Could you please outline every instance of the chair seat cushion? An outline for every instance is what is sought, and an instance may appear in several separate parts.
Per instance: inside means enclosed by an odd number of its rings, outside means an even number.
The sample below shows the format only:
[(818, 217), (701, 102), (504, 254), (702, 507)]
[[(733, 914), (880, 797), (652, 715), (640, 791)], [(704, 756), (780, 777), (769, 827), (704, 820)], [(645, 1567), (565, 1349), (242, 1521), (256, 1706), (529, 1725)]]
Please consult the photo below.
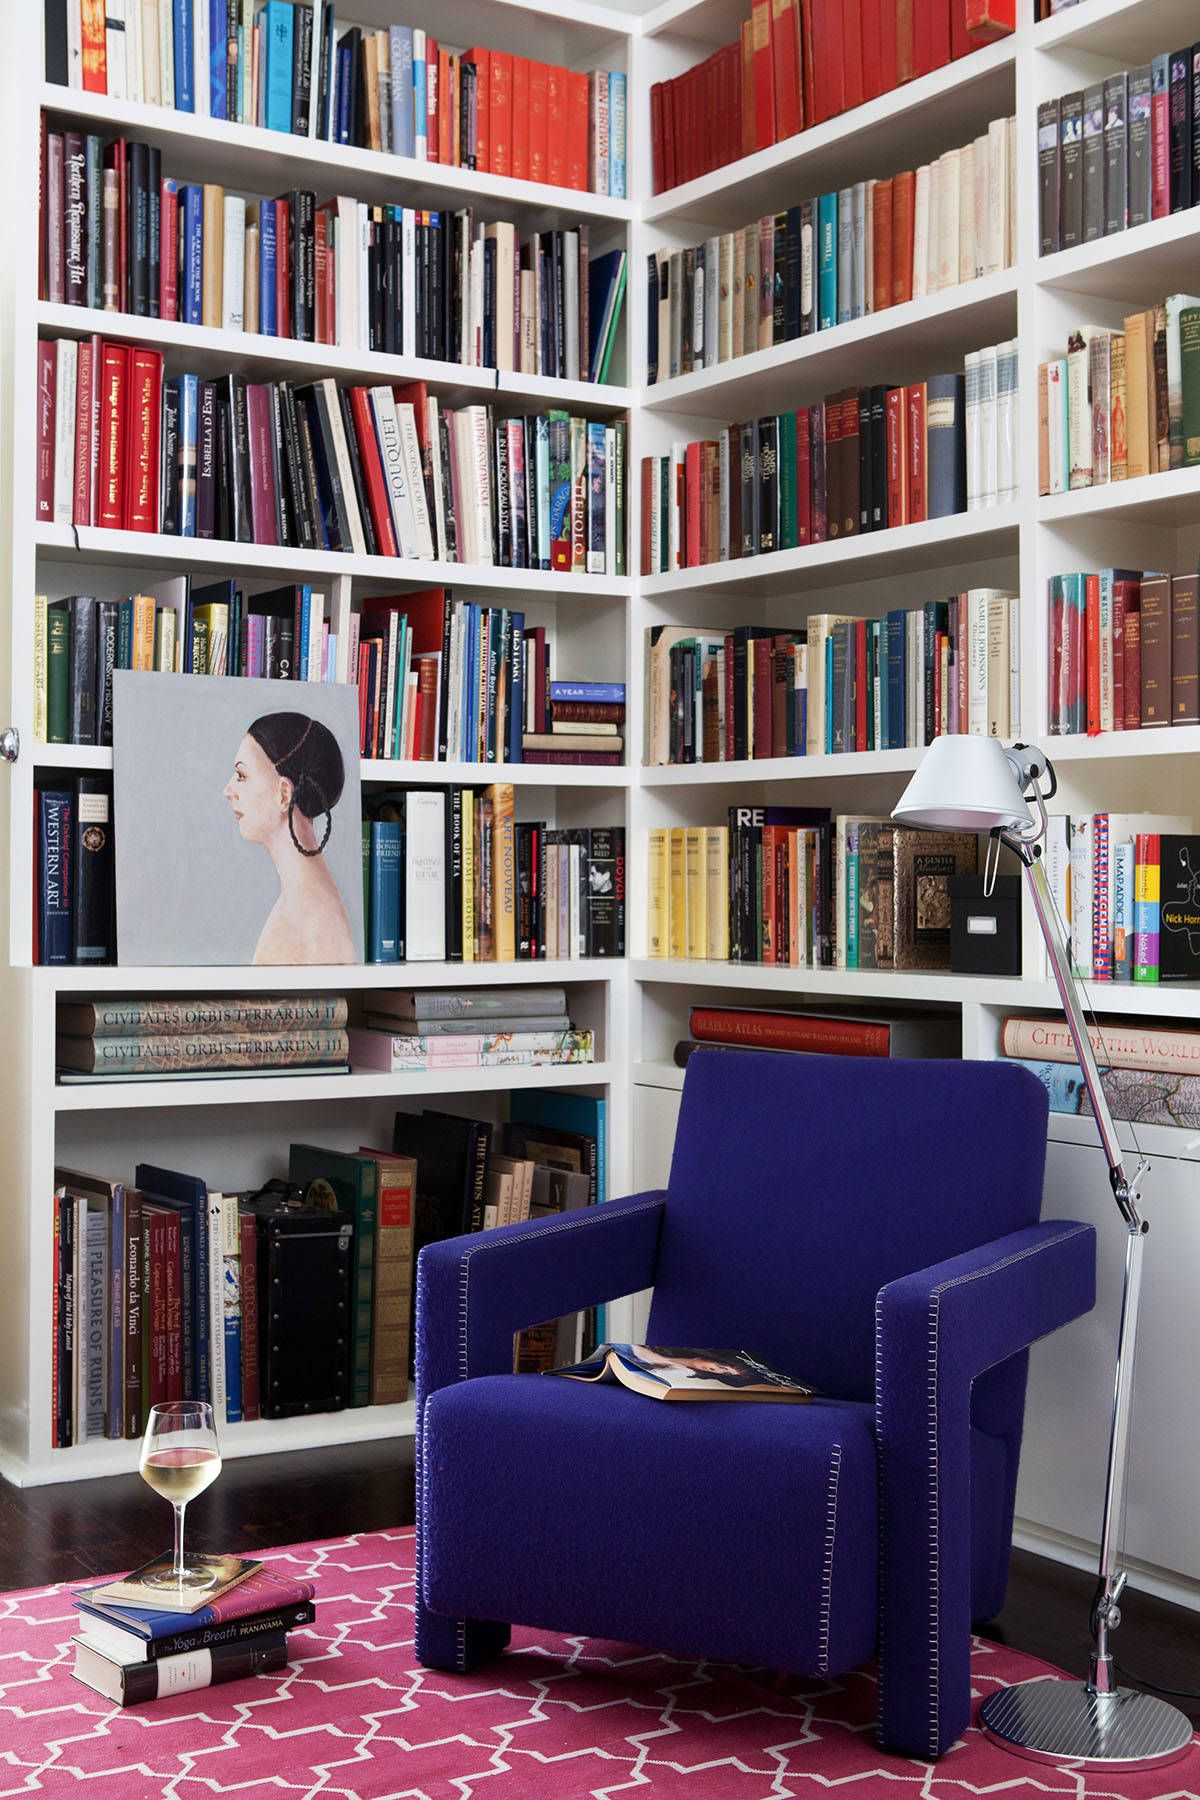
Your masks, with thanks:
[(469, 1380), (433, 1393), (425, 1407), (420, 1509), (422, 1597), (431, 1609), (452, 1617), (485, 1618), (654, 1646), (676, 1654), (772, 1665), (806, 1675), (834, 1674), (859, 1664), (874, 1653), (877, 1597), (877, 1472), (871, 1408), (825, 1400), (806, 1405), (652, 1401), (616, 1386), (596, 1386), (537, 1376), (497, 1376)]

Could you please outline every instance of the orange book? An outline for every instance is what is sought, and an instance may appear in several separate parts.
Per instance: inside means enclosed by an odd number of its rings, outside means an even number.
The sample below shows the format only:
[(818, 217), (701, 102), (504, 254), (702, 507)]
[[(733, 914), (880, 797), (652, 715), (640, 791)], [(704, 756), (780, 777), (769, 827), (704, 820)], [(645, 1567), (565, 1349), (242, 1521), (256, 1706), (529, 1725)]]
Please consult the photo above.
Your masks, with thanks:
[(912, 299), (914, 225), (915, 221), (915, 172), (910, 170), (897, 173), (892, 182), (893, 202), (891, 237), (892, 261), (892, 303), (899, 305)]
[(746, 19), (740, 27), (741, 71), (741, 155), (752, 154), (756, 146), (756, 127), (755, 88), (752, 22)]
[(915, 70), (914, 27), (914, 0), (895, 0), (896, 50), (896, 66), (897, 84), (901, 85), (913, 79)]
[(490, 110), (489, 125), (490, 169), (493, 174), (508, 177), (512, 174), (512, 53), (493, 50), (490, 54)]
[(588, 191), (589, 108), (589, 85), (587, 73), (568, 70), (566, 74), (567, 87), (566, 150), (565, 186), (580, 191)]
[(803, 125), (800, 84), (799, 16), (799, 0), (771, 0), (771, 27), (777, 139), (783, 140), (799, 133)]
[(776, 142), (774, 75), (771, 35), (771, 0), (754, 0), (750, 22), (754, 97), (754, 143), (756, 150), (765, 148)]
[(909, 385), (904, 391), (907, 420), (906, 465), (907, 523), (924, 522), (927, 518), (926, 472), (926, 393), (925, 382)]
[(512, 59), (512, 89), (511, 120), (512, 174), (515, 179), (526, 180), (530, 179), (530, 60), (515, 54)]
[(490, 53), (486, 48), (476, 47), (466, 52), (466, 59), (472, 63), (476, 70), (476, 143), (475, 166), (477, 171), (490, 172), (489, 118), (490, 114)]
[(889, 528), (908, 523), (905, 390), (901, 388), (888, 389), (885, 411), (885, 434), (887, 501), (887, 520)]
[(1154, 313), (1146, 312), (1130, 315), (1124, 319), (1125, 347), (1125, 380), (1127, 467), (1127, 479), (1134, 479), (1157, 471), (1157, 446), (1154, 365)]
[(428, 34), (426, 44), (426, 159), (431, 162), (440, 162), (440, 137), (439, 133), (440, 89), (439, 45), (432, 36)]
[(531, 61), (529, 67), (529, 179), (543, 184), (548, 180), (548, 97), (549, 67), (543, 62)]
[(547, 65), (547, 180), (551, 186), (566, 187), (567, 84), (568, 71), (556, 65)]
[(892, 235), (893, 205), (893, 180), (887, 179), (877, 181), (872, 198), (873, 224), (873, 266), (872, 275), (874, 312), (886, 310), (893, 302), (893, 258)]
[(104, 0), (79, 0), (81, 9), (82, 74), (84, 91), (107, 94), (106, 39), (106, 17)]
[(1086, 735), (1097, 736), (1101, 732), (1100, 714), (1101, 698), (1100, 581), (1098, 575), (1088, 574), (1085, 580), (1085, 673)]

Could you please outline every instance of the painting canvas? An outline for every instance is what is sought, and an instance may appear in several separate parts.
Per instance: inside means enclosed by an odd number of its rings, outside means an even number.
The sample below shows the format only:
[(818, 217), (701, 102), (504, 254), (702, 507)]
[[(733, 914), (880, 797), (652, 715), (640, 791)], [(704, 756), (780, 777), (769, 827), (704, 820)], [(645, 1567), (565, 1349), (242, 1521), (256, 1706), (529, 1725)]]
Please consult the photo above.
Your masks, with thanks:
[(114, 787), (118, 961), (124, 965), (336, 964), (361, 962), (363, 943), (360, 786), (357, 693), (352, 686), (117, 671), (114, 676)]

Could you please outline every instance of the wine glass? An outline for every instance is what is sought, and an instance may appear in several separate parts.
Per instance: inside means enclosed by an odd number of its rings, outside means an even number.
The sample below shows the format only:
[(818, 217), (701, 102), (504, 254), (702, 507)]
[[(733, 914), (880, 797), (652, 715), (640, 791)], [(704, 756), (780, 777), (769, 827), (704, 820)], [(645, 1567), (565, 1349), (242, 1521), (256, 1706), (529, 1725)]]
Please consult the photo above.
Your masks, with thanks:
[(194, 1592), (214, 1585), (218, 1572), (206, 1558), (184, 1555), (184, 1517), (187, 1504), (208, 1488), (221, 1472), (222, 1463), (211, 1405), (197, 1401), (176, 1401), (151, 1407), (141, 1451), (140, 1473), (149, 1486), (171, 1502), (174, 1510), (174, 1549), (172, 1567), (147, 1576), (148, 1585)]

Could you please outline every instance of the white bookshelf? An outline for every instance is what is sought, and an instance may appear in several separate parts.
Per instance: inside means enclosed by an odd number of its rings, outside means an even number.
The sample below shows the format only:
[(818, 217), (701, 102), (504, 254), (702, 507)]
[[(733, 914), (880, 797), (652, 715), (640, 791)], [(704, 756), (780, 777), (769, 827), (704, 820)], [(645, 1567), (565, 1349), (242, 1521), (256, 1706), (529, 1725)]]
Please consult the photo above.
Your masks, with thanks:
[[(964, 351), (1016, 335), (1021, 353), (1021, 445), (1036, 444), (1036, 369), (1076, 321), (1106, 323), (1196, 281), (1200, 209), (1046, 259), (1038, 258), (1035, 117), (1038, 102), (1196, 37), (1195, 0), (1088, 0), (1037, 26), (1022, 0), (1017, 34), (829, 122), (664, 194), (651, 194), (648, 89), (735, 37), (747, 0), (667, 0), (642, 15), (555, 0), (447, 0), (442, 35), (628, 74), (628, 199), (618, 200), (372, 154), (52, 87), (42, 80), (39, 7), (12, 9), (3, 68), (11, 252), (3, 268), (3, 384), (15, 425), (2, 444), (12, 628), (2, 640), (23, 754), (0, 797), (11, 808), (8, 1009), (12, 1070), (0, 1122), (9, 1142), (8, 1276), (0, 1318), (0, 1470), (26, 1482), (97, 1476), (133, 1466), (133, 1446), (98, 1444), (49, 1451), (49, 1193), (54, 1158), (105, 1168), (164, 1151), (221, 1187), (257, 1175), (264, 1142), (285, 1143), (299, 1126), (354, 1145), (406, 1098), (501, 1109), (506, 1091), (531, 1084), (607, 1094), (612, 1194), (659, 1180), (683, 1076), (671, 1060), (693, 999), (938, 1006), (960, 1020), (964, 1055), (995, 1057), (1005, 1015), (1054, 1007), (1031, 916), (1023, 922), (1023, 980), (669, 961), (645, 957), (645, 833), (653, 826), (722, 821), (733, 798), (827, 803), (837, 812), (891, 807), (922, 754), (915, 750), (642, 769), (642, 632), (651, 623), (797, 623), (819, 610), (884, 611), (973, 585), (1008, 586), (1021, 597), (1021, 737), (1046, 744), (1059, 770), (1057, 809), (1181, 810), (1198, 789), (1200, 729), (1047, 739), (1045, 582), (1066, 568), (1194, 566), (1200, 547), (1200, 470), (1039, 500), (1034, 455), (1023, 454), (1015, 504), (762, 557), (640, 578), (640, 457), (766, 410), (809, 402), (849, 382), (910, 380), (959, 363)], [(627, 679), (629, 769), (510, 767), (519, 816), (627, 824), (627, 962), (338, 969), (29, 969), (30, 803), (34, 768), (109, 768), (112, 752), (32, 745), (32, 593), (119, 584), (186, 569), (236, 572), (248, 580), (350, 577), (357, 592), (448, 583), (464, 594), (517, 596), (576, 653), (572, 666)], [(92, 330), (160, 346), (171, 367), (427, 383), (445, 397), (629, 415), (629, 577), (617, 581), (98, 532), (33, 527), (34, 342), (39, 334), (80, 336)], [(300, 184), (369, 201), (481, 206), (531, 229), (586, 219), (596, 248), (626, 247), (630, 276), (613, 386), (586, 385), (42, 305), (35, 298), (38, 108), (88, 129), (122, 129), (161, 147), (170, 173), (260, 195)], [(1002, 273), (693, 375), (646, 386), (645, 258), (849, 182), (913, 167), (1016, 112), (1017, 257)], [(600, 1063), (583, 1069), (408, 1078), (370, 1075), (54, 1088), (53, 1013), (58, 994), (363, 988), (565, 980), (600, 1037)], [(1076, 1428), (1071, 1404), (1104, 1405), (1106, 1317), (1035, 1354), (1028, 1439), (1048, 1447), (1021, 1488), (1022, 1541), (1069, 1560), (1094, 1529), (1095, 1471), (1062, 1469), (1052, 1444)], [(1166, 1243), (1148, 1270), (1148, 1337), (1156, 1362), (1191, 1368), (1191, 1270), (1200, 1245), (1178, 1197), (1200, 1154), (1186, 1132), (1141, 1132), (1153, 1164), (1148, 1199), (1163, 1191)], [(410, 1432), (412, 1408), (367, 1409), (301, 1421), (228, 1428), (229, 1455)], [(1047, 1211), (1084, 1215), (1104, 1177), (1089, 1120), (1052, 1118)], [(1131, 1523), (1130, 1554), (1173, 1592), (1200, 1592), (1200, 1564), (1141, 1510)], [(1094, 987), (1097, 1012), (1187, 1023), (1200, 1017), (1200, 993), (1191, 987)], [(489, 772), (460, 764), (364, 763), (363, 781), (467, 783)], [(1144, 1447), (1161, 1486), (1182, 1493), (1200, 1438), (1179, 1424), (1187, 1443)], [(355, 0), (355, 21), (431, 23), (415, 0)], [(1102, 1283), (1110, 1291), (1120, 1234), (1101, 1230)], [(1166, 1438), (1167, 1420), (1153, 1405), (1139, 1415)], [(1174, 1420), (1196, 1416), (1188, 1396), (1178, 1396)]]

